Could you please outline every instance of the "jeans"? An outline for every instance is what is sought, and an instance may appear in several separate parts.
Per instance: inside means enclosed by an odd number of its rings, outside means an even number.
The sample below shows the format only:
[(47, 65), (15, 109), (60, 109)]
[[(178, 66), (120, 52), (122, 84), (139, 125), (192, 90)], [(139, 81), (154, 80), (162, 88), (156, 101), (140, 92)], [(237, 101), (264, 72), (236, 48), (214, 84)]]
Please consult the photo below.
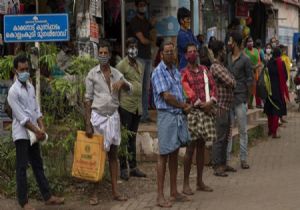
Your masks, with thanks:
[(222, 114), (218, 115), (216, 119), (216, 126), (217, 138), (215, 142), (213, 142), (212, 151), (212, 155), (213, 163), (215, 166), (219, 166), (226, 165), (227, 146), (230, 133), (231, 120), (230, 117), (230, 111), (223, 110)]
[(142, 105), (143, 113), (141, 119), (144, 120), (148, 119), (149, 117), (148, 106), (150, 82), (150, 77), (152, 70), (152, 60), (150, 59), (138, 59), (143, 63), (144, 67), (144, 71), (142, 89)]
[[(248, 144), (247, 122), (247, 104), (245, 103), (240, 103), (242, 104), (235, 105), (231, 113), (233, 117), (231, 118), (232, 120), (232, 128), (233, 126), (235, 117), (236, 118), (238, 126), (239, 135), (240, 139), (240, 160), (242, 161), (246, 161), (247, 159), (248, 154), (247, 150)], [(230, 160), (230, 154), (232, 150), (232, 138), (229, 139), (227, 150), (227, 160)]]
[(16, 151), (16, 172), (17, 192), (17, 196), (19, 204), (23, 207), (28, 202), (27, 191), (28, 193), (27, 179), (27, 175), (28, 161), (31, 166), (33, 171), (39, 188), (44, 200), (48, 200), (51, 196), (49, 185), (44, 173), (43, 164), (42, 157), (41, 159), (39, 144), (37, 143), (30, 146), (30, 141), (28, 140), (23, 139), (15, 141)]
[[(128, 137), (127, 147), (127, 151), (130, 155), (130, 158), (128, 159), (129, 167), (130, 169), (134, 169), (137, 165), (136, 156), (136, 134), (137, 132), (140, 119), (140, 115), (131, 113), (124, 109), (120, 107), (119, 110), (120, 117), (122, 126), (123, 126), (128, 130), (134, 133)], [(120, 171), (128, 168), (127, 163), (127, 157), (121, 156), (119, 156), (120, 167)]]

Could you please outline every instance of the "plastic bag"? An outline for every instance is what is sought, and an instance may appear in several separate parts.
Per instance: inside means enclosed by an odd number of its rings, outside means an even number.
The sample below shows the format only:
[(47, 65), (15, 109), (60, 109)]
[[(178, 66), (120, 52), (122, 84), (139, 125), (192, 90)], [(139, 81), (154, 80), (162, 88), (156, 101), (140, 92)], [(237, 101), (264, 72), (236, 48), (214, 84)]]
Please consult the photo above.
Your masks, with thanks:
[(104, 173), (106, 154), (103, 143), (104, 139), (103, 136), (98, 134), (93, 136), (91, 139), (86, 136), (84, 131), (77, 131), (77, 138), (75, 143), (74, 152), (74, 157), (72, 171), (72, 176), (85, 180), (96, 182), (100, 181), (102, 178)]

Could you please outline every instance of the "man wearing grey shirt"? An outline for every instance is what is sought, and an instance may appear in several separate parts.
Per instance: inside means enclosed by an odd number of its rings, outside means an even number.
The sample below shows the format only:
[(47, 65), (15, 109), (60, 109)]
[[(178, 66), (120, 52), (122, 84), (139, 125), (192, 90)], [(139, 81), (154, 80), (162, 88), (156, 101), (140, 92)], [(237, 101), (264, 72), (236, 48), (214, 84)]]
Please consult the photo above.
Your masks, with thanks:
[(32, 131), (35, 134), (38, 141), (43, 141), (46, 137), (45, 128), (42, 119), (40, 108), (36, 101), (34, 88), (29, 81), (30, 76), (27, 57), (24, 55), (19, 55), (14, 60), (14, 66), (17, 77), (8, 94), (8, 103), (11, 108), (13, 121), (12, 126), (12, 134), (16, 149), (16, 172), (17, 194), (18, 201), (21, 207), (26, 210), (35, 210), (28, 202), (27, 191), (27, 179), (26, 172), (28, 167), (28, 163), (30, 163), (43, 198), (45, 200), (45, 204), (64, 204), (64, 198), (52, 196), (50, 190), (49, 185), (44, 173), (42, 158), (40, 152), (39, 143), (37, 143), (30, 145), (28, 130)]
[[(118, 111), (119, 103), (119, 95), (121, 88), (130, 92), (132, 86), (117, 69), (110, 66), (109, 62), (111, 55), (111, 48), (109, 43), (105, 41), (101, 41), (99, 44), (99, 65), (90, 70), (86, 78), (85, 108), (86, 134), (90, 139), (95, 132), (104, 136), (104, 148), (108, 153), (109, 164), (111, 179), (113, 199), (119, 201), (124, 201), (128, 199), (117, 191), (118, 156), (117, 154), (121, 139), (120, 123), (120, 119)], [(97, 185), (95, 183), (94, 187), (94, 191), (90, 199), (90, 204), (94, 205), (98, 204), (97, 189), (96, 190)]]
[[(241, 49), (242, 39), (241, 33), (233, 31), (229, 38), (228, 45), (231, 49), (231, 53), (229, 53), (227, 62), (227, 66), (228, 70), (232, 73), (236, 81), (236, 86), (234, 90), (234, 100), (233, 113), (237, 120), (240, 139), (240, 151), (241, 169), (249, 169), (249, 166), (247, 162), (248, 148), (247, 120), (247, 103), (249, 94), (251, 94), (251, 89), (253, 81), (253, 76), (251, 64), (250, 59), (244, 55)], [(230, 152), (232, 147), (232, 141), (229, 141), (228, 148), (228, 154), (227, 159), (229, 159)], [(236, 171), (231, 167), (227, 166), (227, 171)]]

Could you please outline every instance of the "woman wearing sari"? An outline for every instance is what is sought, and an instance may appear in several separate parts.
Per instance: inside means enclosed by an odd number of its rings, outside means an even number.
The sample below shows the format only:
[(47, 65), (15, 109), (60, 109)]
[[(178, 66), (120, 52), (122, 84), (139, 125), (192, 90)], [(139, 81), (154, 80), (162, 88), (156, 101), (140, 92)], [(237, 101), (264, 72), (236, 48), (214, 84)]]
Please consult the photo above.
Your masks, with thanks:
[(253, 101), (254, 95), (255, 97), (256, 103), (256, 107), (258, 108), (262, 108), (262, 103), (261, 99), (257, 96), (256, 91), (256, 83), (258, 79), (261, 68), (261, 61), (260, 57), (259, 52), (256, 48), (253, 47), (253, 41), (252, 37), (247, 37), (245, 41), (246, 45), (246, 46), (244, 50), (246, 56), (248, 56), (251, 61), (254, 77), (255, 79), (253, 85), (253, 89), (252, 93), (253, 93), (250, 97), (248, 103), (248, 108), (252, 109)]

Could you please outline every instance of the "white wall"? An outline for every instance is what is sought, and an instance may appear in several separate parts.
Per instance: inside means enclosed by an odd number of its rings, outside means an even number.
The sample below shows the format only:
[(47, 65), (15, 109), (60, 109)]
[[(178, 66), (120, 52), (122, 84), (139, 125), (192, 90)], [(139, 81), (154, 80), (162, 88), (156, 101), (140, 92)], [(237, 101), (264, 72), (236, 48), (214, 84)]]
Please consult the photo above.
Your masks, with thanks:
[(278, 10), (278, 29), (277, 36), (279, 39), (280, 43), (288, 46), (289, 50), (289, 56), (292, 57), (292, 52), (293, 34), (299, 31), (299, 20), (298, 7), (290, 4), (279, 2), (273, 2), (274, 8)]

